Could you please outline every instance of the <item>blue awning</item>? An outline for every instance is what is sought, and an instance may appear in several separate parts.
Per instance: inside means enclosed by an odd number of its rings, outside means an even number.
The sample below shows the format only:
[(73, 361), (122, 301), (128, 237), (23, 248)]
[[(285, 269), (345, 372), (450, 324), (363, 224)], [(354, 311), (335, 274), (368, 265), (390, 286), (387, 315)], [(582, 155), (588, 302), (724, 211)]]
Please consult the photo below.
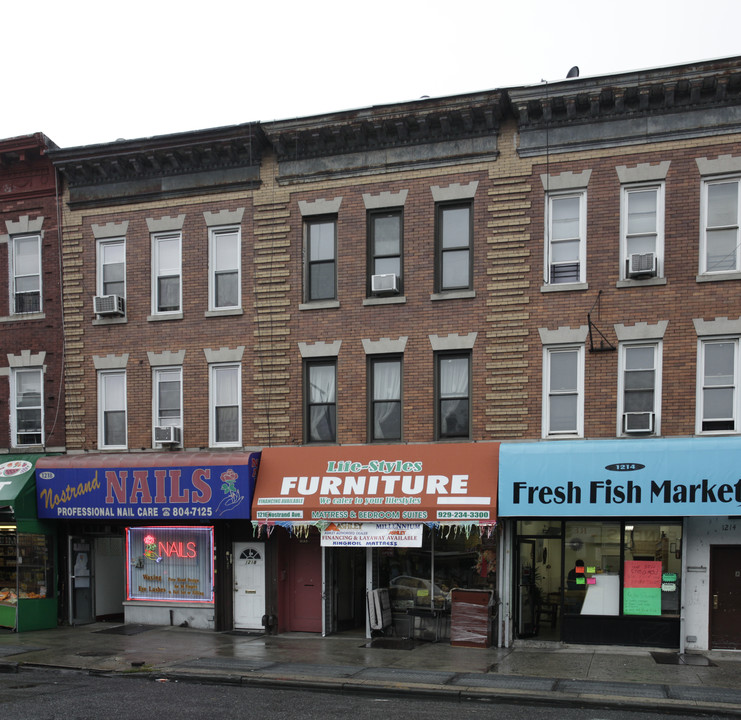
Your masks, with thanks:
[(260, 456), (259, 452), (186, 452), (165, 453), (134, 453), (69, 455), (40, 458), (37, 464), (37, 497), (39, 518), (73, 519), (168, 520), (189, 520), (250, 519), (252, 499)]
[(536, 517), (637, 516), (672, 517), (741, 515), (741, 438), (736, 437), (626, 440), (588, 440), (526, 443), (502, 443), (500, 448), (498, 509), (500, 517)]

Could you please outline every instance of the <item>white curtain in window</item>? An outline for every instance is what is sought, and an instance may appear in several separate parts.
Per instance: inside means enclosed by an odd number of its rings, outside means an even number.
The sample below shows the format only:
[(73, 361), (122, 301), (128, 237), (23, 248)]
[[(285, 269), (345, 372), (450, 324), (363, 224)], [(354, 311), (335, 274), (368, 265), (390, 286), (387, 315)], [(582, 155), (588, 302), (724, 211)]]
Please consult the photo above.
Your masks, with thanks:
[(309, 401), (311, 406), (321, 405), (325, 407), (311, 407), (310, 418), (310, 435), (313, 440), (329, 440), (334, 439), (334, 432), (333, 411), (336, 400), (336, 374), (334, 365), (316, 365), (309, 368)]
[[(373, 366), (373, 397), (375, 409), (374, 421), (375, 425), (374, 437), (384, 437), (383, 427), (385, 422), (389, 419), (391, 415), (398, 411), (398, 402), (400, 398), (401, 375), (400, 370), (400, 361), (376, 361)], [(382, 402), (384, 401), (398, 401), (396, 402)]]

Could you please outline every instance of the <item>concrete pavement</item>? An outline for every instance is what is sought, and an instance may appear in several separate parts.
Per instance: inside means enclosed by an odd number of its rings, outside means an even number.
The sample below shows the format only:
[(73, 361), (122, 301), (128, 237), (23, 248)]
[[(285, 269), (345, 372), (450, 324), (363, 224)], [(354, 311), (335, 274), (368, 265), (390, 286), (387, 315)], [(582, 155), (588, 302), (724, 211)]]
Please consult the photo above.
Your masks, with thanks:
[(143, 626), (97, 623), (90, 625), (24, 633), (0, 631), (0, 672), (22, 672), (25, 667), (57, 667), (105, 674), (123, 673), (160, 680), (260, 685), (362, 693), (418, 693), (450, 699), (542, 703), (552, 705), (610, 707), (741, 716), (741, 653), (717, 651), (680, 657), (677, 653), (648, 649), (519, 642), (513, 649), (452, 647), (447, 641), (435, 643), (391, 641), (373, 644), (359, 634), (341, 634), (324, 638), (313, 634), (291, 633), (274, 636), (218, 632), (171, 626)]

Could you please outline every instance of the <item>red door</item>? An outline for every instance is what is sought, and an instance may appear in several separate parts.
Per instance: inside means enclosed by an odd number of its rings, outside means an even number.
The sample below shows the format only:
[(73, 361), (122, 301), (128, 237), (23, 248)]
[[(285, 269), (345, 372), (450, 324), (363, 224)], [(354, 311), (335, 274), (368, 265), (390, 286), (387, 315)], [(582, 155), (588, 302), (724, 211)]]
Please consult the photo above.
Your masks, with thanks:
[(710, 649), (741, 649), (741, 546), (710, 546)]
[(308, 540), (291, 538), (288, 549), (289, 585), (289, 631), (315, 632), (322, 632), (322, 556), (318, 535), (312, 534)]

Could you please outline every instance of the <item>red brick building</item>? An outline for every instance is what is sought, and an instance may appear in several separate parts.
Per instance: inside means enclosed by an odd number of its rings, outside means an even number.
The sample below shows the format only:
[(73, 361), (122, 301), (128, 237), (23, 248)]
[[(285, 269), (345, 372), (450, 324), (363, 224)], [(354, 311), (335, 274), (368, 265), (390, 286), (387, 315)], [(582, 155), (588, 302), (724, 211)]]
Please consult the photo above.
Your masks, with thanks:
[(64, 452), (66, 427), (59, 220), (60, 211), (56, 173), (47, 153), (56, 146), (41, 133), (30, 135), (0, 140), (0, 275), (4, 292), (0, 293), (0, 558), (0, 625), (22, 630), (56, 626), (57, 618), (57, 587), (53, 530), (37, 522), (33, 469), (37, 458), (44, 454)]
[[(366, 623), (366, 592), (389, 587), (397, 633), (456, 634), (447, 624), (453, 587), (497, 594), (499, 643), (532, 636), (584, 641), (609, 628), (602, 640), (708, 647), (714, 643), (707, 592), (713, 545), (741, 546), (741, 534), (724, 528), (733, 508), (714, 504), (661, 506), (660, 493), (632, 479), (630, 504), (575, 503), (592, 486), (584, 467), (569, 468), (573, 502), (558, 501), (547, 474), (584, 453), (602, 466), (639, 465), (638, 455), (713, 457), (731, 475), (739, 420), (739, 165), (741, 60), (734, 59), (404, 103), (319, 116), (55, 151), (52, 158), (64, 179), (63, 260), (65, 308), (68, 454), (100, 453), (101, 470), (125, 456), (153, 470), (202, 452), (236, 454), (263, 451), (253, 516), (216, 524), (216, 600), (203, 612), (178, 604), (175, 618), (203, 626), (333, 631)], [(395, 550), (318, 546), (329, 519), (356, 520), (353, 509), (309, 509), (310, 479), (294, 502), (305, 509), (282, 508), (263, 478), (323, 478), (329, 467), (359, 467), (341, 481), (361, 503), (361, 457), (412, 468), (437, 467), (440, 446), (462, 463), (501, 442), (500, 466), (474, 461), (470, 477), (481, 475), (491, 489), (460, 510), (420, 509), (420, 547)], [(403, 522), (402, 501), (431, 499), (410, 481), (406, 492), (379, 493), (388, 520)], [(79, 519), (69, 531), (123, 538), (123, 524), (101, 527)], [(514, 503), (516, 482), (538, 481), (527, 504)], [(644, 594), (625, 582), (642, 568), (654, 574)], [(523, 479), (521, 470), (542, 453), (542, 475)], [(294, 535), (278, 530), (265, 543), (265, 524), (291, 523)], [(126, 613), (147, 612), (156, 602), (130, 601)], [(329, 482), (326, 505), (343, 498)], [(569, 571), (578, 567), (581, 583), (570, 589)], [(130, 495), (141, 503), (146, 495), (136, 484)], [(453, 477), (425, 468), (423, 477)]]

